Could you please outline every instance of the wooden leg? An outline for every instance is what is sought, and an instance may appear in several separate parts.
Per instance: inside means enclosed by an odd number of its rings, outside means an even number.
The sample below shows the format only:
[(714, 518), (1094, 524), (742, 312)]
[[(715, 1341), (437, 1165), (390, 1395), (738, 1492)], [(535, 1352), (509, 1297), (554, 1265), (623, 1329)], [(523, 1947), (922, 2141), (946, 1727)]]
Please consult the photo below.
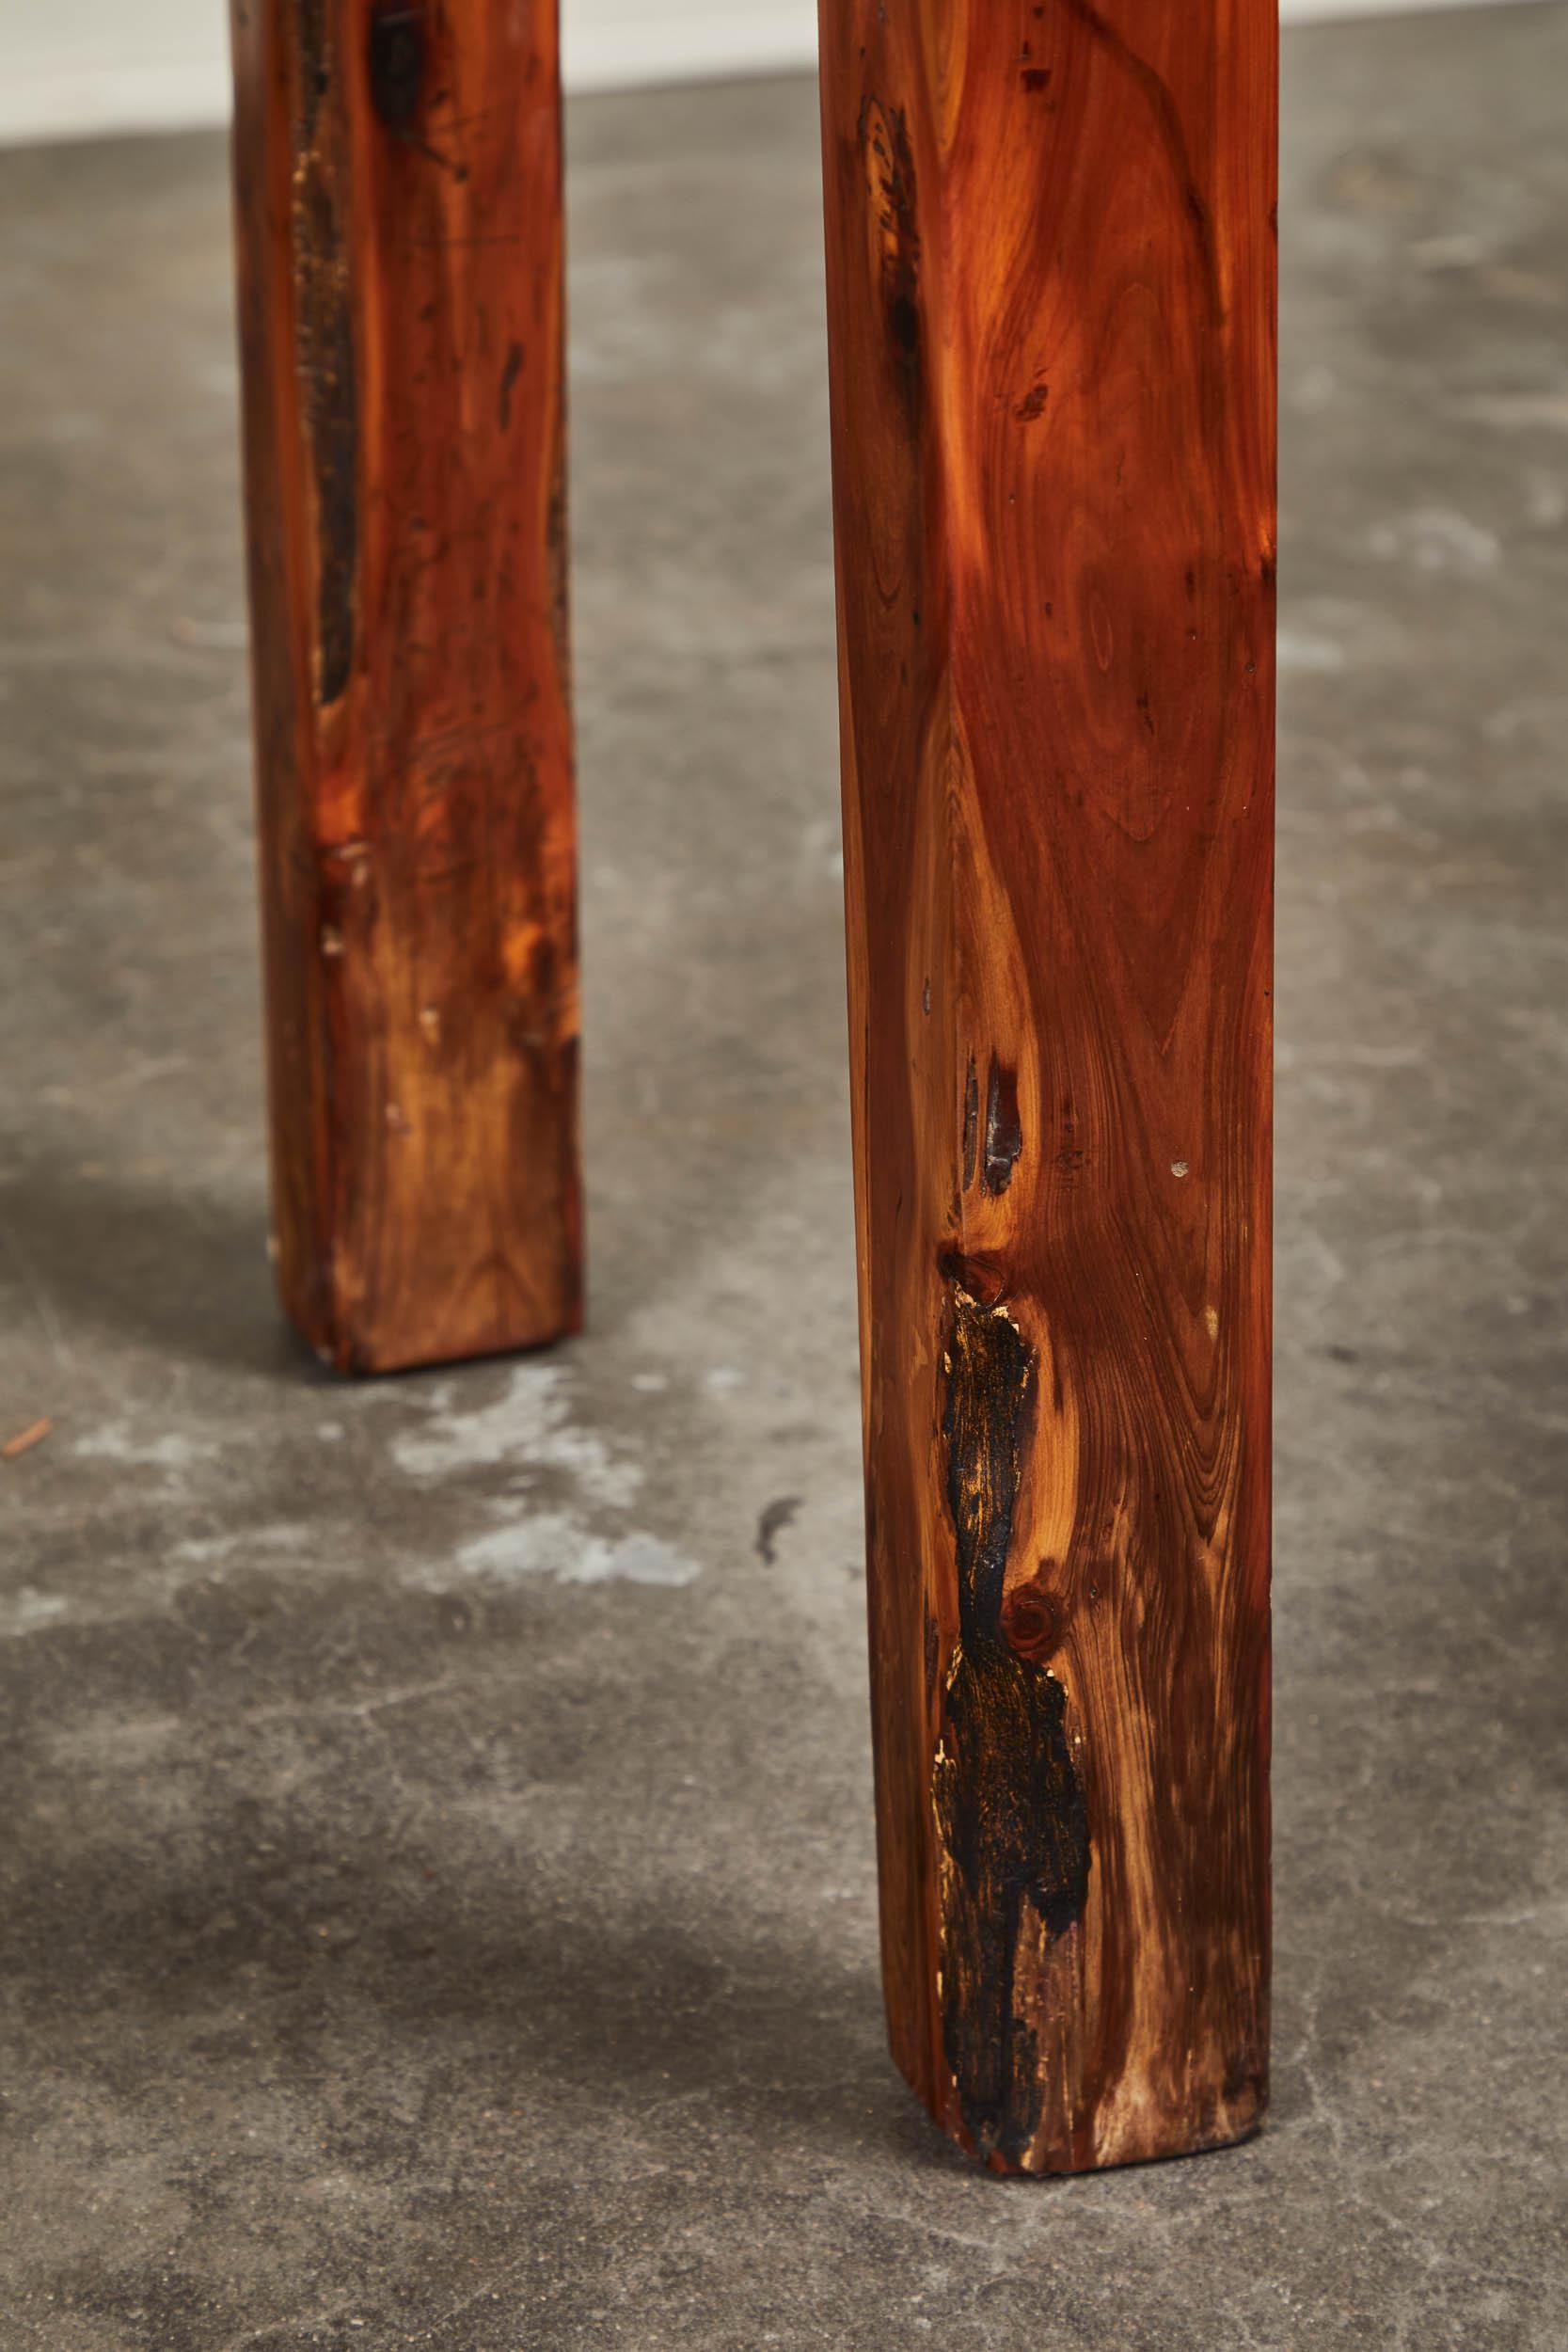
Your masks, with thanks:
[(821, 0), (853, 1077), (867, 1463), (871, 1634), (886, 1992), (895, 2057), (939, 2120), (993, 2169), (1057, 2171), (1164, 2155), (1234, 2140), (1258, 2122), (1266, 2094), (1275, 119), (1275, 0)]
[(575, 853), (563, 538), (561, 162), (555, 0), (480, 0), (454, 11), (420, 0), (232, 0), (237, 103), (234, 157), (277, 1249), (284, 1304), (316, 1350), (341, 1368), (375, 1371), (546, 1341), (579, 1322)]

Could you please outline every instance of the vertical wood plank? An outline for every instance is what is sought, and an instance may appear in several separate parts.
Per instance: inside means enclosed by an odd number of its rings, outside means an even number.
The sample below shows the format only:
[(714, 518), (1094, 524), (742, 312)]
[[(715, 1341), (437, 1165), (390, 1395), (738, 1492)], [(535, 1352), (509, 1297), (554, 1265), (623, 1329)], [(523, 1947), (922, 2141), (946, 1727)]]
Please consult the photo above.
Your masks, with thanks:
[(372, 1371), (524, 1345), (574, 1329), (579, 1319), (575, 841), (564, 580), (561, 155), (555, 0), (233, 0), (235, 193), (277, 1255), (284, 1305), (317, 1351), (344, 1369)]
[(1273, 0), (820, 0), (850, 996), (884, 1973), (894, 2054), (933, 2114), (998, 2169), (1069, 2170), (1215, 2145), (1245, 2135), (1266, 2094), (1275, 28)]

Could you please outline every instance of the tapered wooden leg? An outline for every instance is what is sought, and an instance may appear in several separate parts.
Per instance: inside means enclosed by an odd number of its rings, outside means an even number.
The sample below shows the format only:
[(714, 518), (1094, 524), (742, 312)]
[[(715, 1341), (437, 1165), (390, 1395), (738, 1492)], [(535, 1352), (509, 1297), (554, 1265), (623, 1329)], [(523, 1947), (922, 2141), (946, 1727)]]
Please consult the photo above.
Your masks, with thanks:
[(886, 1992), (895, 2057), (939, 2120), (996, 2169), (1069, 2170), (1199, 2149), (1246, 2134), (1265, 2102), (1267, 2008), (1271, 803), (1273, 734), (1275, 0), (821, 0), (854, 1110), (865, 1401), (872, 1661)]
[(277, 1251), (284, 1304), (318, 1352), (343, 1368), (379, 1370), (542, 1342), (576, 1327), (579, 1314), (574, 821), (564, 593), (561, 172), (555, 0), (233, 0), (236, 208)]

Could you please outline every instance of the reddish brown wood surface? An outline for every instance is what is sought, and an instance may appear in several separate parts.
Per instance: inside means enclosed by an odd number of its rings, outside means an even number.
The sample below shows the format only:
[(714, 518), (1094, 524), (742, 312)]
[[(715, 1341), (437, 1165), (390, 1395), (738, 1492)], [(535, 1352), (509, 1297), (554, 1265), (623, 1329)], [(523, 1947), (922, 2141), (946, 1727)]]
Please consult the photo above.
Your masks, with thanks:
[(341, 1367), (372, 1371), (530, 1343), (576, 1327), (579, 1313), (574, 821), (563, 586), (561, 151), (554, 0), (234, 0), (235, 180), (277, 1248), (283, 1301), (311, 1343)]
[(943, 2124), (996, 2169), (1072, 2169), (1210, 2146), (1246, 2133), (1265, 2101), (1267, 2007), (1271, 804), (1273, 743), (1275, 21), (1271, 0), (822, 0), (823, 81), (856, 1158), (865, 1393), (872, 1658), (886, 1994), (895, 2057)]

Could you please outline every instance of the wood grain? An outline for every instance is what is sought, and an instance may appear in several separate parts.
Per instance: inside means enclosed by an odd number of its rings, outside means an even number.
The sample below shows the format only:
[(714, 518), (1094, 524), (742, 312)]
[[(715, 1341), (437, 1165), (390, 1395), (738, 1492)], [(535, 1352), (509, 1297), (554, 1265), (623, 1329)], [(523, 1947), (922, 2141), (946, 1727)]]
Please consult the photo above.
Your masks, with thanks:
[(1053, 2171), (1157, 2156), (1234, 2140), (1257, 2124), (1266, 2097), (1275, 31), (1272, 1), (822, 0), (823, 89), (853, 1088), (866, 1446), (871, 1641), (886, 1997), (895, 2056), (940, 2122), (994, 2169)]
[(518, 1346), (576, 1328), (580, 1311), (575, 841), (564, 586), (561, 143), (554, 0), (234, 0), (235, 184), (276, 1239), (284, 1305), (317, 1351), (344, 1369), (377, 1370)]

